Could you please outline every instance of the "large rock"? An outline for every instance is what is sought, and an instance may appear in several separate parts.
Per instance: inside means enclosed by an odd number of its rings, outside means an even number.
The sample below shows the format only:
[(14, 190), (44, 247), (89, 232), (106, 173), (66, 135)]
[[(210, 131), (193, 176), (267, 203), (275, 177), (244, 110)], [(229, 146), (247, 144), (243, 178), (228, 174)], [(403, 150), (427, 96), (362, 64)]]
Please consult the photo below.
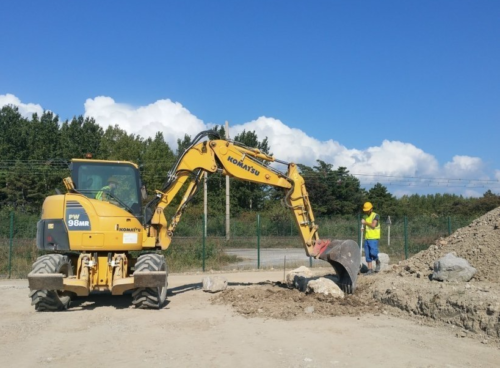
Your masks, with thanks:
[(286, 276), (286, 282), (289, 287), (293, 287), (301, 291), (305, 292), (307, 288), (307, 284), (314, 275), (312, 271), (308, 268), (304, 266), (300, 266), (300, 267), (289, 272)]
[(311, 280), (307, 283), (306, 293), (315, 293), (327, 295), (331, 295), (337, 298), (344, 298), (344, 292), (340, 289), (338, 285), (330, 279), (323, 277), (317, 279)]
[(205, 276), (202, 281), (203, 285), (202, 290), (206, 292), (210, 292), (213, 293), (222, 291), (227, 289), (227, 287), (228, 283), (226, 278), (222, 276)]
[(295, 288), (302, 292), (311, 293), (319, 293), (327, 295), (332, 295), (336, 297), (343, 298), (344, 294), (343, 292), (335, 282), (337, 281), (337, 277), (332, 275), (322, 276), (315, 275), (315, 273), (305, 266), (302, 266), (289, 272), (286, 276), (287, 286)]
[(477, 271), (476, 269), (469, 264), (467, 260), (459, 257), (452, 253), (449, 253), (434, 263), (434, 271), (432, 275), (433, 280), (453, 282), (466, 282), (470, 281)]

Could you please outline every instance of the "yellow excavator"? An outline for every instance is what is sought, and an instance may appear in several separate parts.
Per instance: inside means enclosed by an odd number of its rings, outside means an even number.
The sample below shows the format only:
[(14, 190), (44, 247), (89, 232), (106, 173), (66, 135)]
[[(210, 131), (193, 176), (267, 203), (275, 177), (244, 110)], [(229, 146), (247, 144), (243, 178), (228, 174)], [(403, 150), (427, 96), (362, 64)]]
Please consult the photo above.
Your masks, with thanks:
[[(215, 131), (204, 131), (197, 135), (191, 144), (177, 160), (168, 174), (162, 189), (156, 191), (156, 196), (143, 209), (140, 204), (146, 196), (137, 165), (131, 162), (90, 159), (73, 159), (70, 166), (71, 176), (63, 179), (67, 192), (47, 197), (43, 204), (41, 220), (37, 224), (37, 247), (46, 253), (36, 260), (28, 277), (32, 303), (39, 312), (68, 309), (72, 296), (87, 296), (94, 291), (106, 291), (118, 296), (130, 290), (135, 308), (160, 308), (165, 304), (168, 284), (168, 268), (161, 252), (170, 246), (174, 232), (188, 203), (195, 194), (204, 172), (211, 173), (219, 172), (232, 178), (282, 188), (284, 192), (284, 202), (293, 214), (301, 235), (307, 256), (318, 258), (330, 263), (335, 270), (339, 285), (348, 293), (354, 292), (360, 265), (360, 253), (357, 243), (351, 240), (328, 240), (320, 239), (304, 181), (295, 164), (283, 162), (255, 148), (247, 147), (236, 141), (221, 139)], [(184, 186), (186, 190), (170, 222), (166, 220), (165, 211)], [(272, 167), (272, 162), (287, 165), (287, 171), (283, 173)], [(141, 253), (137, 258), (133, 253)]]

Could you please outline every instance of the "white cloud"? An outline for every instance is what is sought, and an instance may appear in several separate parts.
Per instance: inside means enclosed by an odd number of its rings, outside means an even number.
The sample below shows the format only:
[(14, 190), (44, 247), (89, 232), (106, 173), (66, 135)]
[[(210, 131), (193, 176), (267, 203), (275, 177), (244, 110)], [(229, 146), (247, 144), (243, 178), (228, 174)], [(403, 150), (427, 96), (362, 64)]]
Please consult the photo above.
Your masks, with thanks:
[(109, 126), (113, 126), (117, 125), (130, 134), (131, 133), (145, 137), (154, 137), (158, 131), (163, 132), (165, 139), (174, 151), (177, 147), (177, 138), (182, 139), (186, 133), (192, 137), (206, 128), (205, 124), (199, 119), (193, 115), (179, 103), (173, 102), (169, 99), (163, 100), (159, 100), (152, 104), (146, 106), (134, 107), (124, 104), (116, 103), (111, 97), (100, 96), (93, 99), (86, 99), (84, 117), (93, 117), (97, 123), (105, 129)]
[(360, 173), (380, 174), (394, 176), (434, 176), (439, 169), (438, 161), (431, 155), (426, 153), (412, 144), (395, 141), (384, 140), (381, 146), (375, 147), (370, 147), (360, 155), (358, 161), (354, 164), (353, 171)]
[[(362, 149), (347, 148), (333, 139), (321, 140), (309, 136), (302, 130), (289, 127), (280, 120), (269, 117), (260, 117), (255, 120), (242, 124), (230, 127), (231, 138), (243, 131), (255, 131), (260, 139), (267, 137), (273, 154), (276, 158), (284, 161), (300, 163), (310, 166), (315, 166), (318, 159), (332, 164), (335, 169), (342, 165), (359, 178), (361, 182), (370, 187), (378, 181), (389, 188), (397, 196), (418, 192), (441, 191), (449, 191), (470, 196), (481, 196), (473, 186), (460, 186), (443, 184), (439, 178), (447, 178), (452, 180), (451, 184), (456, 184), (458, 179), (468, 179), (467, 183), (472, 184), (472, 180), (483, 180), (488, 179), (483, 161), (479, 157), (461, 156), (454, 156), (452, 161), (440, 165), (435, 157), (410, 143), (384, 140), (381, 145)], [(201, 131), (211, 128), (213, 124), (206, 124), (191, 113), (179, 103), (168, 99), (160, 100), (146, 106), (136, 107), (119, 103), (107, 96), (99, 96), (85, 101), (85, 117), (92, 117), (105, 129), (109, 126), (117, 125), (127, 132), (146, 137), (154, 137), (158, 130), (162, 132), (168, 144), (175, 150), (177, 146), (177, 139), (182, 139), (186, 133), (193, 137)], [(0, 106), (11, 104), (18, 107), (23, 116), (31, 117), (34, 112), (40, 114), (44, 112), (40, 105), (23, 103), (13, 94), (0, 95)], [(494, 174), (496, 180), (500, 180), (500, 170), (496, 170)]]
[(484, 193), (486, 190), (482, 191), (484, 192), (480, 192), (477, 190), (467, 189), (466, 188), (462, 194), (462, 195), (466, 197), (482, 197)]
[(26, 118), (31, 119), (33, 114), (37, 112), (38, 116), (42, 115), (44, 110), (39, 104), (27, 103), (29, 104), (22, 103), (19, 98), (11, 94), (6, 94), (4, 95), (0, 95), (0, 108), (7, 105), (12, 105), (18, 107), (19, 112), (22, 116)]
[[(429, 178), (458, 178), (473, 179), (488, 178), (483, 172), (484, 165), (479, 157), (455, 156), (451, 162), (446, 163), (441, 167), (435, 157), (410, 143), (384, 140), (380, 146), (370, 147), (364, 150), (348, 148), (332, 139), (322, 141), (309, 136), (300, 129), (292, 128), (277, 119), (270, 117), (260, 117), (255, 120), (240, 125), (230, 126), (230, 136), (234, 137), (244, 131), (255, 131), (260, 139), (267, 137), (274, 157), (283, 161), (300, 163), (310, 166), (315, 166), (318, 159), (332, 164), (334, 168), (341, 166), (346, 167), (350, 173), (356, 175), (364, 185), (371, 186), (378, 182), (391, 187), (401, 195), (422, 191), (423, 187), (437, 189), (443, 185), (439, 180), (429, 180)], [(118, 103), (109, 97), (100, 96), (85, 102), (85, 117), (91, 116), (103, 127), (118, 125), (127, 132), (137, 134), (143, 137), (153, 137), (157, 131), (162, 131), (167, 142), (174, 151), (177, 147), (177, 140), (187, 134), (193, 137), (202, 130), (210, 129), (212, 125), (206, 124), (191, 113), (179, 103), (166, 99), (140, 108)], [(460, 192), (460, 187), (448, 187), (444, 184), (445, 190)], [(470, 195), (477, 196), (477, 192), (469, 189)]]
[(274, 157), (284, 161), (295, 162), (305, 164), (311, 166), (315, 165), (317, 159), (333, 164), (335, 166), (348, 166), (354, 162), (353, 158), (358, 154), (358, 150), (349, 150), (334, 140), (320, 141), (312, 137), (307, 136), (304, 132), (298, 129), (288, 127), (279, 120), (273, 118), (261, 117), (256, 120), (243, 124), (230, 127), (230, 134), (232, 138), (244, 130), (249, 131), (255, 131), (257, 135), (261, 140), (267, 137)]
[(459, 155), (453, 157), (452, 161), (445, 164), (443, 172), (445, 177), (456, 178), (466, 178), (485, 179), (483, 172), (483, 167), (484, 165), (481, 159), (477, 157), (463, 156), (457, 156)]
[[(307, 135), (301, 130), (288, 127), (279, 120), (273, 118), (261, 117), (256, 120), (229, 128), (232, 137), (244, 130), (255, 131), (260, 138), (268, 137), (271, 149), (275, 157), (286, 161), (303, 163), (309, 166), (314, 166), (317, 159), (330, 163), (336, 168), (340, 166), (346, 167), (353, 174), (366, 174), (358, 176), (362, 182), (371, 182), (374, 178), (367, 175), (408, 176), (434, 176), (439, 170), (439, 164), (434, 157), (411, 144), (395, 141), (384, 141), (381, 146), (369, 148), (363, 151), (356, 149), (349, 149), (334, 140), (320, 141)], [(396, 177), (391, 181), (399, 181)]]
[(500, 181), (500, 170), (495, 170), (495, 171), (494, 175), (496, 180)]

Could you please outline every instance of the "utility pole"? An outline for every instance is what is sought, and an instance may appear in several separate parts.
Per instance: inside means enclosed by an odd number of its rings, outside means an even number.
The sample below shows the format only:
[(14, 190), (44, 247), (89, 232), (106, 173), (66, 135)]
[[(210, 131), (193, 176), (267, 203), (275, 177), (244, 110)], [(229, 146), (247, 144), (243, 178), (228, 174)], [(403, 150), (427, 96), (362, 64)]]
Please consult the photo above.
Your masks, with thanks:
[[(226, 241), (230, 241), (230, 187), (229, 176), (226, 176)], [(229, 125), (227, 120), (225, 123), (225, 136), (228, 141), (230, 137), (229, 132)]]

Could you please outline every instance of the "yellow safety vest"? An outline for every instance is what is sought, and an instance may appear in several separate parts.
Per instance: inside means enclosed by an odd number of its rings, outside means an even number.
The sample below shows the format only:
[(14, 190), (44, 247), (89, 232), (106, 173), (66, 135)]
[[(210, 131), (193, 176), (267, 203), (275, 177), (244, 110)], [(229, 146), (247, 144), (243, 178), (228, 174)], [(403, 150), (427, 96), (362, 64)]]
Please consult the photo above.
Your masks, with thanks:
[[(106, 199), (107, 195), (111, 190), (112, 189), (108, 186), (105, 186), (97, 193), (95, 198), (102, 201), (102, 200)], [(103, 197), (104, 194), (104, 199)]]
[[(375, 228), (373, 228), (367, 225), (365, 227), (365, 239), (371, 240), (380, 239), (380, 217), (377, 222), (377, 224)], [(372, 223), (375, 218), (378, 215), (374, 212), (372, 212), (369, 216), (365, 215), (364, 218), (367, 223)]]

